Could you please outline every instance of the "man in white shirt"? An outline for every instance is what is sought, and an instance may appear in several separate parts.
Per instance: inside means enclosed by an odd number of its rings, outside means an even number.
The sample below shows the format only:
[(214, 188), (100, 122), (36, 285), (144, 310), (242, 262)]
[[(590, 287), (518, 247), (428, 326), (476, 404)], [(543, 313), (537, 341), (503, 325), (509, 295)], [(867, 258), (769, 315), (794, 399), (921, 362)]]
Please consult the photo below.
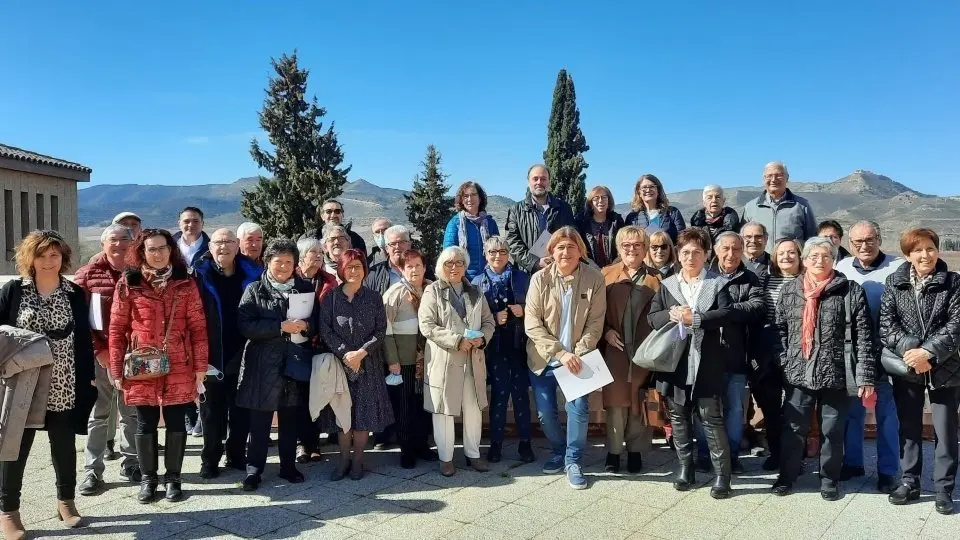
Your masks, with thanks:
[(191, 269), (209, 249), (209, 236), (203, 231), (204, 219), (203, 212), (197, 207), (186, 207), (179, 214), (178, 223), (179, 231), (173, 236), (177, 243), (182, 258), (186, 266)]

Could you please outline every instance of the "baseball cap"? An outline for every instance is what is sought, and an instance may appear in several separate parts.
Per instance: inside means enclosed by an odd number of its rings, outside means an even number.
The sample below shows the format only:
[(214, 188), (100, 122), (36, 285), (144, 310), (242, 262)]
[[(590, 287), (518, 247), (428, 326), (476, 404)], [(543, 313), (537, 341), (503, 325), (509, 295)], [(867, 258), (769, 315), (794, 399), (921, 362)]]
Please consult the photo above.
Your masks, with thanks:
[(136, 214), (132, 212), (121, 212), (114, 217), (112, 221), (113, 224), (118, 224), (122, 220), (131, 217), (136, 219), (137, 221), (142, 223), (142, 219)]

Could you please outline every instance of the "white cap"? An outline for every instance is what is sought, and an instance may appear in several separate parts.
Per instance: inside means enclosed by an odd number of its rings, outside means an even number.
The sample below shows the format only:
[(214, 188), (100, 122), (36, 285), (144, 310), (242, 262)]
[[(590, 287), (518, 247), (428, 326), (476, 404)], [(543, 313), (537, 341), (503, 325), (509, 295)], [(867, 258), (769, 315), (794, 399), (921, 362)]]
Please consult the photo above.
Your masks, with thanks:
[(135, 218), (137, 221), (142, 223), (142, 219), (136, 214), (132, 212), (121, 212), (114, 217), (112, 221), (113, 224), (118, 224), (122, 220), (131, 217)]

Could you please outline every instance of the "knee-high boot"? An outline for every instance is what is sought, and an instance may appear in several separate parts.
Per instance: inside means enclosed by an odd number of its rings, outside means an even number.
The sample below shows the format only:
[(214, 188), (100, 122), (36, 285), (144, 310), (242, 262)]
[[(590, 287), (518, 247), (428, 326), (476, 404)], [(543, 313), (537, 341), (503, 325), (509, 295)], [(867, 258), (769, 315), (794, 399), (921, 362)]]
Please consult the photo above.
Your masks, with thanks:
[(695, 483), (695, 472), (693, 455), (694, 451), (694, 445), (692, 437), (690, 419), (685, 416), (683, 407), (671, 400), (667, 400), (667, 413), (672, 429), (673, 440), (680, 464), (680, 470), (673, 484), (675, 489), (679, 491), (686, 491), (693, 488)]
[(720, 400), (712, 400), (711, 404), (704, 409), (701, 421), (703, 425), (712, 464), (717, 476), (709, 494), (716, 499), (722, 499), (730, 496), (731, 489), (730, 485), (732, 468), (731, 459), (731, 452), (723, 421)]
[(157, 432), (146, 434), (139, 434), (135, 435), (137, 453), (139, 465), (142, 473), (141, 485), (137, 498), (140, 503), (145, 504), (154, 501), (158, 484), (158, 478), (157, 474), (158, 466), (158, 447)]
[(165, 477), (166, 491), (165, 498), (169, 501), (174, 502), (182, 500), (183, 496), (181, 482), (181, 472), (185, 451), (187, 434), (184, 432), (171, 432), (167, 431), (165, 441), (166, 441), (165, 456)]

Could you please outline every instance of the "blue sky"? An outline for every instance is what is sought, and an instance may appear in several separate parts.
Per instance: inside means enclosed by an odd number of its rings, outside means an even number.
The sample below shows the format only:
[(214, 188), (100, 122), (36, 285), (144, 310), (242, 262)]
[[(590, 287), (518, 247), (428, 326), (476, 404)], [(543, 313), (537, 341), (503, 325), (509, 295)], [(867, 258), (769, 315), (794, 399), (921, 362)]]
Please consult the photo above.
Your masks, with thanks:
[(528, 165), (541, 160), (554, 81), (561, 67), (574, 76), (584, 132), (589, 144), (587, 182), (608, 184), (622, 202), (640, 173), (653, 172), (673, 191), (715, 183), (730, 185), (758, 184), (763, 163), (777, 158), (789, 163), (793, 180), (831, 181), (859, 167), (880, 172), (923, 192), (959, 194), (960, 100), (960, 2), (818, 1), (792, 2), (365, 2), (40, 2), (8, 0), (0, 26), (0, 141), (93, 166), (95, 183), (222, 183), (258, 173), (249, 155), (249, 139), (260, 131), (257, 118), (272, 57), (298, 48), (302, 65), (311, 69), (310, 88), (335, 122), (354, 179), (407, 189), (430, 142), (441, 150), (452, 183), (475, 177), (492, 192), (519, 198)]

